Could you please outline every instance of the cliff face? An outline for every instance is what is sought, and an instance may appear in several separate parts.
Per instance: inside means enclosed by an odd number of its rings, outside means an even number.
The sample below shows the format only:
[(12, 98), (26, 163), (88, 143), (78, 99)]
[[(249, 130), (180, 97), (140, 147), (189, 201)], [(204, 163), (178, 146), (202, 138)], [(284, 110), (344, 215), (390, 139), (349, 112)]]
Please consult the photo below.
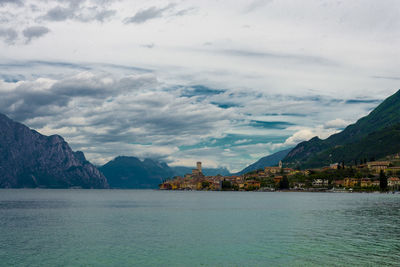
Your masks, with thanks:
[(22, 124), (15, 122), (4, 115), (0, 113), (0, 187), (7, 187), (11, 188), (28, 187), (65, 188), (73, 187), (92, 188), (108, 188), (107, 179), (89, 162), (85, 158), (82, 152), (73, 152), (72, 150), (62, 137), (57, 135), (49, 136), (45, 136), (29, 128)]

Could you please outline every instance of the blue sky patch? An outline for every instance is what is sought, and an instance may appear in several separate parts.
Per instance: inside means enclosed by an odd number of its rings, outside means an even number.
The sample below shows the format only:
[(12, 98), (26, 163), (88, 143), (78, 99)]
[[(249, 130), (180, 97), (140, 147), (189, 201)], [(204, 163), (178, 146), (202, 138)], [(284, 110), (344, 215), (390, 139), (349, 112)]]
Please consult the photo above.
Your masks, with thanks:
[(182, 93), (181, 96), (187, 97), (202, 96), (208, 96), (217, 95), (221, 94), (225, 92), (225, 90), (222, 90), (209, 88), (205, 86), (200, 85), (197, 85), (186, 88)]
[(252, 120), (250, 124), (251, 126), (259, 128), (274, 129), (286, 129), (287, 127), (295, 125), (296, 124), (288, 122), (282, 121), (266, 121)]

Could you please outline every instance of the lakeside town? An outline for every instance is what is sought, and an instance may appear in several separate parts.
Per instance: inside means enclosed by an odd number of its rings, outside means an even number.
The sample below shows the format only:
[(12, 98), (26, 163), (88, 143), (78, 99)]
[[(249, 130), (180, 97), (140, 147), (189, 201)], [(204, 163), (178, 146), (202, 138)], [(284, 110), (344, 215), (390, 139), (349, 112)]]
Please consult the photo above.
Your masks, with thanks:
[(267, 167), (240, 175), (224, 176), (220, 175), (212, 176), (205, 176), (202, 171), (202, 162), (197, 162), (197, 167), (191, 171), (193, 172), (182, 177), (178, 176), (167, 180), (160, 184), (160, 190), (200, 190), (223, 191), (283, 191), (332, 192), (353, 192), (398, 191), (400, 186), (400, 154), (396, 154), (379, 161), (363, 159), (359, 161), (355, 161), (355, 165), (345, 165), (344, 162), (331, 164), (328, 166), (316, 169), (297, 170), (290, 168), (285, 168), (280, 160), (279, 166)]

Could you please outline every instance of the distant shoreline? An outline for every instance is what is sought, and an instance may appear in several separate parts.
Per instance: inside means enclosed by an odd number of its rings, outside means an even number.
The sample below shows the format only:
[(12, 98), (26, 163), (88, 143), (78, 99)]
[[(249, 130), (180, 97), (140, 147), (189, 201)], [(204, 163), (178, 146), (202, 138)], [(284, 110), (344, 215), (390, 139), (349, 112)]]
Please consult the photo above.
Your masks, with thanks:
[(57, 190), (76, 191), (80, 190), (85, 191), (114, 191), (118, 190), (125, 191), (152, 191), (175, 192), (225, 192), (223, 193), (230, 192), (253, 193), (339, 193), (352, 194), (356, 193), (365, 194), (400, 194), (400, 191), (389, 191), (385, 192), (377, 191), (366, 191), (332, 190), (321, 191), (315, 190), (259, 190), (247, 191), (243, 190), (239, 191), (231, 190), (169, 190), (153, 188), (114, 188), (100, 189), (92, 188), (94, 189), (86, 188), (0, 188), (0, 190)]

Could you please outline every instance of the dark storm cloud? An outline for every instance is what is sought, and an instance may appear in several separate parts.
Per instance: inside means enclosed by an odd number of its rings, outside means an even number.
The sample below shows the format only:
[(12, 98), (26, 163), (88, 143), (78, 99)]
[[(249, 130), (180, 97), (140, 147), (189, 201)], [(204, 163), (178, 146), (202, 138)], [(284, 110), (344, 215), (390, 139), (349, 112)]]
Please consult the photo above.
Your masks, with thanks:
[(23, 34), (26, 39), (27, 39), (27, 42), (30, 42), (32, 39), (41, 37), (50, 32), (50, 31), (47, 27), (41, 26), (31, 26), (33, 27), (29, 27), (23, 30)]
[(44, 90), (38, 90), (32, 89), (32, 84), (28, 83), (28, 84), (19, 85), (13, 91), (6, 93), (1, 93), (0, 104), (1, 113), (12, 114), (14, 119), (19, 120), (24, 120), (28, 119), (42, 116), (46, 116), (58, 113), (55, 111), (63, 107), (67, 106), (69, 99), (66, 97), (57, 95), (52, 92)]
[(51, 91), (58, 95), (61, 95), (71, 97), (80, 97), (103, 98), (122, 94), (149, 85), (153, 85), (157, 82), (154, 76), (150, 75), (144, 75), (140, 77), (130, 76), (124, 77), (118, 80), (114, 80), (108, 76), (85, 74), (79, 75), (71, 78), (67, 78), (55, 83), (51, 88)]
[(165, 93), (163, 94), (139, 94), (134, 97), (126, 99), (119, 98), (112, 103), (113, 109), (111, 113), (109, 110), (102, 112), (89, 112), (85, 114), (85, 117), (90, 119), (90, 125), (97, 125), (99, 128), (107, 126), (107, 131), (100, 133), (92, 133), (93, 139), (99, 142), (114, 142), (118, 141), (131, 142), (135, 141), (141, 143), (152, 142), (150, 143), (165, 144), (179, 142), (179, 138), (183, 136), (191, 137), (205, 135), (214, 130), (225, 117), (229, 118), (226, 113), (222, 113), (212, 114), (219, 110), (212, 106), (194, 104), (189, 101), (183, 101), (179, 99), (175, 99), (170, 95)]
[(0, 39), (2, 39), (5, 43), (10, 44), (14, 44), (17, 38), (18, 38), (18, 34), (17, 31), (11, 28), (0, 28)]
[[(1, 92), (0, 107), (2, 112), (9, 114), (12, 113), (16, 119), (22, 120), (50, 114), (55, 109), (61, 110), (67, 107), (70, 102), (82, 98), (86, 98), (87, 103), (92, 103), (95, 105), (105, 102), (108, 98), (130, 93), (140, 88), (156, 84), (155, 77), (151, 75), (133, 76), (127, 76), (117, 80), (105, 75), (96, 75), (88, 73), (84, 73), (55, 82), (50, 80), (39, 80), (31, 82), (24, 82), (18, 83), (14, 90)], [(48, 109), (50, 112), (43, 112)]]

